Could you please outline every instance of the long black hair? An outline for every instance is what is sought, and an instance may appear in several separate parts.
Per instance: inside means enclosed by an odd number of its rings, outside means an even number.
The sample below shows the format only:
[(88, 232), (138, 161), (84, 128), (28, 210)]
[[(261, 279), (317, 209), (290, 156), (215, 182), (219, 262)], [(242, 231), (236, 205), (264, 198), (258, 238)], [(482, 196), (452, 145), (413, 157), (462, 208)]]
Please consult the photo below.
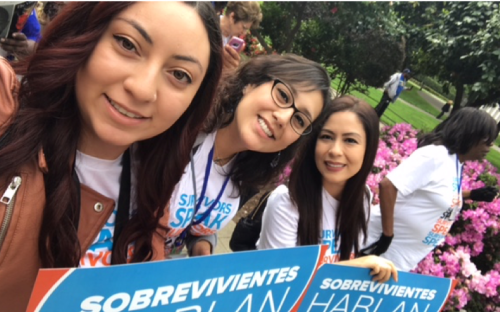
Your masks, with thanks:
[[(205, 132), (209, 133), (228, 126), (233, 120), (239, 104), (243, 96), (243, 89), (248, 85), (258, 86), (277, 78), (294, 88), (305, 92), (320, 91), (323, 99), (323, 109), (330, 98), (330, 80), (326, 71), (320, 64), (292, 54), (282, 55), (266, 55), (253, 58), (241, 67), (221, 84), (216, 102), (216, 106), (205, 127)], [(306, 137), (312, 135), (300, 136), (300, 138), (282, 151), (273, 153), (264, 153), (252, 151), (239, 152), (232, 169), (231, 178), (239, 191), (246, 189), (257, 189), (274, 182), (293, 157), (299, 144)], [(276, 167), (271, 168), (270, 164), (277, 156), (280, 152), (279, 161)]]
[(336, 231), (335, 244), (340, 240), (339, 251), (341, 260), (349, 259), (352, 252), (359, 254), (359, 234), (362, 233), (366, 239), (367, 221), (364, 205), (369, 205), (369, 192), (366, 186), (366, 181), (374, 162), (378, 146), (379, 134), (379, 122), (376, 113), (366, 102), (350, 96), (343, 96), (332, 101), (326, 107), (318, 118), (312, 132), (307, 138), (294, 161), (290, 177), (289, 186), (290, 197), (297, 207), (299, 212), (298, 239), (300, 245), (312, 245), (319, 244), (322, 226), (323, 207), (322, 198), (323, 187), (321, 174), (316, 166), (315, 155), (317, 140), (325, 124), (333, 114), (340, 112), (352, 112), (356, 114), (363, 125), (366, 136), (366, 148), (362, 166), (358, 173), (351, 177), (346, 183), (340, 199), (336, 214)]
[(465, 154), (480, 142), (484, 141), (489, 145), (494, 142), (498, 135), (498, 130), (496, 121), (487, 113), (476, 108), (465, 107), (459, 110), (437, 126), (433, 131), (420, 137), (418, 141), (418, 147), (422, 147), (430, 144), (443, 145), (448, 149), (450, 155), (455, 153), (461, 155)]

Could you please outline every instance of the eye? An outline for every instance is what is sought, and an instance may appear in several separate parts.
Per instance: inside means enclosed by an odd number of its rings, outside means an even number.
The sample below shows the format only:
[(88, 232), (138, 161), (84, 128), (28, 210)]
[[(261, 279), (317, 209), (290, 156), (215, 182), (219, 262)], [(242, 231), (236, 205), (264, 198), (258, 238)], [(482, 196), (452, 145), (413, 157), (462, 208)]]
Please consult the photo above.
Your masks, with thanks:
[(320, 140), (331, 140), (333, 139), (331, 135), (327, 134), (321, 134), (319, 137)]
[(188, 84), (192, 82), (192, 80), (190, 76), (185, 72), (180, 70), (174, 70), (172, 74), (174, 77), (176, 79), (182, 82), (188, 83)]
[(292, 118), (294, 118), (294, 123), (301, 127), (302, 128), (304, 127), (306, 123), (304, 119), (300, 115), (296, 113), (297, 114), (294, 114)]
[(113, 35), (113, 36), (117, 42), (118, 42), (121, 47), (128, 51), (135, 51), (136, 49), (135, 45), (128, 39), (124, 37), (116, 35)]
[(346, 137), (345, 142), (352, 144), (358, 144), (357, 140), (356, 140), (352, 138), (347, 138)]
[(278, 92), (281, 100), (285, 103), (289, 103), (289, 99), (290, 99), (289, 95), (284, 91), (282, 89), (278, 88)]

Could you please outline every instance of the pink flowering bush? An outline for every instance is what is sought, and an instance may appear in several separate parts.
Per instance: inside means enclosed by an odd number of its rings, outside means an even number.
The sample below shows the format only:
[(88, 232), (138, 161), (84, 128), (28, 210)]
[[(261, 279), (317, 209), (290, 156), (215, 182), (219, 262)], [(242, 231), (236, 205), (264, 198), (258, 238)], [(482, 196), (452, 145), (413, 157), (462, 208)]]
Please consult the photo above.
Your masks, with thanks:
[[(456, 279), (457, 285), (446, 306), (444, 311), (487, 311), (500, 312), (500, 239), (499, 235), (500, 221), (500, 200), (496, 200), (491, 203), (481, 202), (473, 202), (469, 200), (465, 202), (462, 210), (447, 236), (444, 243), (436, 248), (433, 252), (420, 262), (414, 272), (422, 274)], [(368, 184), (375, 196), (374, 203), (378, 204), (378, 184), (386, 175), (417, 148), (417, 139), (418, 131), (414, 129), (408, 124), (397, 124), (392, 127), (387, 126), (382, 129), (379, 147), (372, 172), (368, 179)], [(495, 168), (487, 160), (466, 162), (464, 166), (462, 186), (464, 190), (470, 190), (486, 186), (497, 186), (500, 175)]]

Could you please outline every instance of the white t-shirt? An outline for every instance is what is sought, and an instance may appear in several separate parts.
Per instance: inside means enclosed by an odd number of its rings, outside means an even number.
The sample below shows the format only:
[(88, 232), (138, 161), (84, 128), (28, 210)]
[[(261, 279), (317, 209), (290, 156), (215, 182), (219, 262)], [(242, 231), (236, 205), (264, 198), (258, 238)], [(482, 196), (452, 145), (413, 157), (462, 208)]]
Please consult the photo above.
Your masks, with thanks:
[[(113, 160), (106, 160), (93, 157), (77, 151), (75, 162), (75, 169), (81, 184), (88, 186), (102, 195), (112, 199), (117, 203), (119, 195), (120, 179), (122, 168), (121, 162), (123, 154), (117, 159)], [(111, 253), (113, 245), (113, 235), (117, 210), (116, 204), (113, 212), (104, 226), (89, 248), (82, 257), (80, 261), (80, 267), (96, 267), (109, 266), (111, 263)]]
[[(224, 166), (220, 166), (208, 159), (210, 151), (214, 145), (216, 132), (207, 135), (203, 142), (198, 148), (193, 157), (196, 181), (196, 195), (199, 200), (200, 198), (205, 177), (206, 167), (208, 163), (211, 167), (205, 195), (201, 200), (201, 205), (194, 219), (200, 218), (215, 201), (221, 190), (233, 163), (234, 158)], [(193, 191), (193, 174), (190, 162), (186, 167), (183, 176), (175, 188), (170, 201), (170, 212), (169, 225), (170, 229), (165, 247), (165, 251), (167, 255), (172, 253), (173, 244), (175, 240), (191, 223), (195, 207), (195, 195)], [(210, 235), (215, 233), (220, 230), (228, 224), (236, 213), (239, 205), (240, 197), (233, 194), (237, 194), (233, 184), (230, 179), (226, 187), (219, 200), (211, 212), (202, 223), (195, 225), (191, 227), (190, 233), (196, 236)]]
[[(462, 192), (459, 188), (459, 174), (457, 174), (457, 154), (450, 155), (445, 147), (441, 145), (429, 145), (419, 148), (414, 153), (386, 176), (398, 190), (394, 211), (394, 237), (388, 251), (380, 256), (392, 261), (399, 270), (408, 271), (414, 269), (421, 260), (438, 245), (443, 242), (447, 234), (462, 206)], [(372, 211), (369, 224), (367, 246), (379, 239), (382, 232), (382, 225), (380, 207), (376, 206)], [(458, 167), (460, 173), (463, 166), (459, 163)]]
[[(271, 193), (268, 199), (266, 207), (263, 214), (260, 237), (256, 245), (258, 250), (265, 249), (271, 249), (293, 247), (300, 245), (298, 237), (298, 232), (299, 212), (296, 205), (291, 200), (287, 186), (281, 185)], [(338, 246), (335, 245), (335, 233), (336, 213), (339, 202), (334, 198), (323, 188), (322, 193), (323, 214), (321, 226), (321, 234), (322, 244), (329, 246), (324, 258), (324, 263), (333, 263), (339, 261)], [(365, 207), (365, 213), (368, 218), (369, 211), (370, 207)], [(360, 234), (360, 242), (362, 242), (362, 234)]]
[[(224, 47), (229, 41), (231, 37), (230, 36), (226, 37), (223, 34), (222, 36), (222, 46)], [(223, 15), (220, 15), (220, 19), (222, 22)]]
[(401, 77), (402, 73), (396, 73), (391, 76), (391, 77), (389, 81), (384, 84), (384, 89), (386, 89), (389, 96), (392, 100), (396, 96), (399, 85), (400, 86), (404, 88), (406, 85), (406, 80), (401, 80)]

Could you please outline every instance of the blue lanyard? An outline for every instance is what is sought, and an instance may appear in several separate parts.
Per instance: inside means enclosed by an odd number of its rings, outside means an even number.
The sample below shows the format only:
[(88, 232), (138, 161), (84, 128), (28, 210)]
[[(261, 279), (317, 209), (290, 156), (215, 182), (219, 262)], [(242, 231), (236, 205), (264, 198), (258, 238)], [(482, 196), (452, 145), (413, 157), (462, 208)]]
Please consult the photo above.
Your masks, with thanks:
[[(213, 203), (203, 214), (198, 220), (194, 220), (197, 212), (199, 211), (202, 202), (205, 195), (210, 173), (213, 158), (214, 150), (213, 146), (208, 157), (207, 164), (205, 172), (204, 181), (201, 194), (199, 200), (196, 197), (196, 188), (194, 185), (195, 199), (195, 204), (196, 204), (192, 223), (183, 230), (183, 231), (175, 241), (174, 246), (178, 247), (183, 246), (188, 231), (192, 225), (197, 225), (204, 221), (209, 215), (218, 203), (229, 181), (230, 176), (228, 175), (225, 180), (221, 189), (217, 197)], [(193, 177), (195, 174), (194, 165), (192, 171)], [(194, 159), (190, 160), (194, 162)]]
[[(214, 151), (214, 147), (212, 147), (209, 154), (206, 168), (205, 173), (204, 181), (199, 201), (197, 201), (194, 213), (194, 216), (198, 212), (205, 196), (207, 186), (210, 174), (213, 157)], [(225, 180), (221, 189), (217, 197), (214, 201), (212, 205), (208, 208), (200, 218), (192, 222), (193, 225), (197, 225), (204, 221), (215, 207), (218, 203), (229, 181), (230, 176), (228, 175)]]
[(461, 167), (460, 166), (459, 161), (458, 154), (456, 154), (456, 169), (458, 182), (457, 189), (457, 193), (459, 198), (460, 196), (460, 194), (462, 182), (462, 171), (463, 171)]

